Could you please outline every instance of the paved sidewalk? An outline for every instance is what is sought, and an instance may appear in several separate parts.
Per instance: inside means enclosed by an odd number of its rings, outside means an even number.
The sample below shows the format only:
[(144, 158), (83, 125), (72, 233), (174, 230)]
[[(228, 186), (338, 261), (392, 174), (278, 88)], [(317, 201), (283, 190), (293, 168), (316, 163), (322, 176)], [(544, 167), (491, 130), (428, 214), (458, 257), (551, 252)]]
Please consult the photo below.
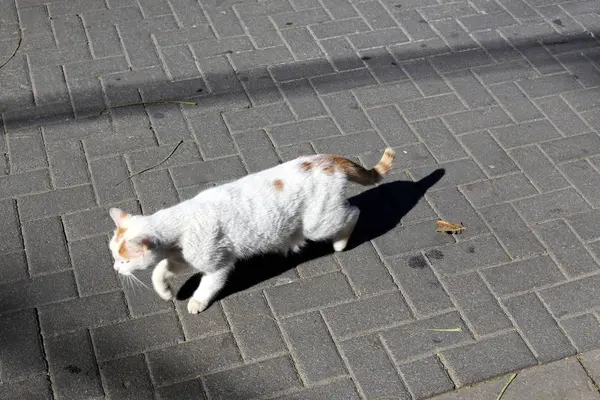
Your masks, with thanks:
[[(0, 0), (0, 64), (16, 53), (0, 70), (0, 215), (0, 399), (237, 399), (266, 398), (307, 399), (423, 399), (531, 366), (570, 357), (560, 365), (575, 364), (575, 354), (600, 347), (600, 42), (600, 1), (520, 0), (273, 0), (269, 1), (195, 0)], [(363, 209), (351, 250), (333, 256), (331, 246), (314, 246), (295, 259), (267, 257), (241, 265), (224, 299), (197, 317), (186, 314), (185, 301), (165, 302), (148, 289), (123, 285), (114, 274), (106, 242), (113, 228), (107, 212), (112, 205), (147, 214), (192, 196), (204, 188), (313, 152), (340, 153), (372, 166), (388, 144), (399, 154), (394, 174), (378, 188), (351, 188), (352, 201)], [(466, 231), (457, 237), (434, 232), (436, 218), (465, 223)], [(197, 277), (177, 279), (181, 299), (198, 283)], [(563, 370), (538, 370), (577, 390)], [(129, 180), (126, 176), (151, 168)]]

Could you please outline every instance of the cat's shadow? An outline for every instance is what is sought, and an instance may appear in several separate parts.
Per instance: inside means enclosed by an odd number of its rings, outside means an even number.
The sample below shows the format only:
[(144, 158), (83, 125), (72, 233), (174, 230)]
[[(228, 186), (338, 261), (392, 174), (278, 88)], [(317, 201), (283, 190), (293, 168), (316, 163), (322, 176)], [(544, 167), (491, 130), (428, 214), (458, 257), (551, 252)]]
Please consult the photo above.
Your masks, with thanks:
[[(429, 188), (436, 184), (445, 174), (445, 169), (439, 169), (417, 182), (405, 181), (396, 181), (385, 183), (349, 198), (350, 203), (359, 207), (361, 213), (355, 230), (348, 245), (347, 250), (354, 248), (365, 242), (372, 240), (386, 233), (396, 227), (404, 216), (417, 204)], [(239, 262), (219, 298), (223, 298), (229, 295), (249, 288), (257, 284), (279, 275), (305, 262), (319, 258), (334, 253), (331, 242), (310, 242), (300, 253), (287, 256), (277, 255), (266, 255)], [(190, 297), (201, 281), (201, 274), (199, 273), (190, 277), (179, 290), (176, 296), (177, 300), (184, 300)]]

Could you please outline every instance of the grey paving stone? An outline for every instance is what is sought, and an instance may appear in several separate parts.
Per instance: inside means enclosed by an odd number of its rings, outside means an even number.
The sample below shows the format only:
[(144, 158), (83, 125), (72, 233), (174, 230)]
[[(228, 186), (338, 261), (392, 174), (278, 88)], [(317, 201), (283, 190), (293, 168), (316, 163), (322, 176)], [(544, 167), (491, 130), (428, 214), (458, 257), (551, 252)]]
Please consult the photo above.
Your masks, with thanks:
[(366, 86), (370, 86), (377, 83), (369, 71), (366, 69), (358, 69), (351, 71), (345, 71), (340, 73), (320, 76), (321, 77), (312, 78), (311, 81), (316, 91), (321, 94), (326, 94), (351, 89), (355, 89)]
[(174, 148), (173, 144), (155, 147), (151, 147), (146, 149), (130, 152), (126, 154), (126, 158), (130, 172), (134, 174), (152, 167), (152, 171), (160, 169), (197, 162), (202, 160), (198, 148), (194, 142), (184, 141), (177, 149), (173, 155), (160, 165), (156, 165), (167, 158)]
[(447, 114), (451, 114), (463, 111), (465, 107), (457, 96), (453, 94), (444, 94), (439, 96), (429, 97), (399, 104), (399, 106), (407, 120), (411, 121), (429, 118)]
[(361, 32), (369, 31), (369, 28), (362, 18), (350, 18), (336, 21), (327, 22), (311, 26), (310, 29), (316, 39), (320, 40), (340, 36)]
[(116, 290), (120, 288), (119, 282), (112, 266), (114, 262), (110, 253), (106, 239), (93, 237), (91, 238), (69, 243), (70, 253), (76, 280), (79, 292), (83, 295), (91, 295)]
[[(326, 58), (316, 58), (318, 59), (290, 62), (288, 63), (271, 66), (268, 69), (271, 73), (275, 81), (290, 81), (298, 79), (309, 78), (333, 73), (334, 71), (332, 64)], [(364, 66), (361, 62), (360, 67)]]
[(0, 265), (3, 265), (4, 267), (0, 273), (0, 283), (20, 280), (28, 278), (28, 271), (26, 257), (25, 253), (21, 251), (16, 252), (5, 254), (0, 256)]
[(0, 210), (4, 217), (0, 225), (2, 229), (0, 231), (0, 252), (5, 253), (24, 249), (24, 247), (21, 236), (20, 229), (19, 218), (16, 206), (16, 202), (13, 200), (5, 200), (0, 202)]
[(521, 173), (514, 174), (477, 182), (463, 186), (462, 191), (467, 199), (473, 204), (475, 208), (485, 207), (496, 203), (500, 203), (523, 197), (531, 196), (537, 194), (538, 192), (525, 175)]
[(303, 27), (282, 31), (282, 34), (287, 43), (290, 47), (295, 59), (299, 60), (317, 58), (323, 55), (321, 48), (317, 44), (313, 42), (313, 39), (309, 31)]
[(436, 170), (441, 168), (445, 170), (445, 174), (439, 182), (435, 185), (433, 189), (441, 189), (445, 187), (466, 184), (478, 180), (487, 178), (481, 170), (472, 160), (466, 159), (441, 163), (434, 166), (427, 166), (412, 168), (409, 171), (411, 175), (416, 181), (420, 180), (429, 175)]
[(573, 76), (569, 74), (560, 74), (549, 77), (543, 77), (535, 79), (524, 80), (518, 81), (518, 84), (527, 95), (533, 98), (563, 93), (571, 91), (580, 90), (581, 87)]
[(374, 106), (391, 104), (416, 99), (421, 98), (422, 96), (414, 84), (410, 82), (401, 82), (399, 83), (391, 84), (375, 87), (377, 88), (367, 88), (355, 89), (354, 92), (360, 104), (365, 108), (370, 108)]
[(359, 106), (351, 92), (342, 92), (336, 94), (322, 97), (322, 100), (338, 125), (344, 133), (352, 133), (371, 129), (371, 125), (365, 115)]
[(155, 393), (158, 399), (163, 400), (206, 400), (206, 396), (205, 396), (200, 379), (195, 379), (157, 388), (156, 393)]
[(0, 285), (2, 296), (0, 299), (0, 312), (4, 312), (36, 307), (55, 302), (67, 300), (77, 296), (77, 291), (72, 271), (65, 271), (52, 274), (44, 275), (31, 279), (17, 281)]
[(545, 243), (548, 250), (554, 257), (565, 272), (571, 277), (593, 272), (598, 269), (598, 265), (581, 243), (569, 228), (567, 224), (561, 220), (557, 220), (535, 226), (534, 229), (543, 242)]
[(88, 332), (86, 330), (45, 339), (45, 347), (48, 363), (48, 368), (55, 395), (59, 398), (64, 399), (99, 398), (104, 395), (102, 385)]
[(514, 147), (521, 146), (538, 142), (542, 142), (561, 137), (560, 133), (546, 120), (540, 120), (499, 128), (492, 129), (494, 135), (502, 146), (509, 149)]
[(597, 196), (596, 191), (592, 189), (597, 186), (600, 181), (600, 177), (598, 173), (586, 159), (563, 164), (559, 168), (567, 178), (578, 190), (592, 207), (597, 208), (600, 200)]
[(354, 47), (360, 50), (365, 49), (383, 46), (391, 46), (400, 43), (408, 42), (408, 38), (400, 28), (389, 28), (371, 32), (360, 33), (348, 36), (348, 38)]
[(247, 398), (276, 392), (287, 389), (300, 388), (301, 384), (298, 379), (296, 370), (288, 356), (284, 356), (253, 364), (249, 364), (236, 368), (227, 370), (210, 375), (205, 378), (206, 386), (207, 391), (211, 399), (220, 399)]
[(51, 398), (52, 394), (51, 386), (47, 375), (44, 374), (29, 378), (28, 379), (12, 383), (5, 383), (0, 386), (0, 395), (3, 398), (16, 398), (26, 400), (36, 400), (42, 398)]
[(410, 399), (410, 395), (398, 373), (392, 361), (389, 357), (378, 336), (374, 335), (370, 336), (365, 336), (343, 342), (340, 346), (343, 353), (355, 377), (362, 392), (369, 398), (376, 398), (392, 394), (395, 398), (402, 399)]
[(183, 340), (177, 319), (173, 312), (168, 312), (144, 317), (137, 319), (90, 330), (95, 347), (98, 361), (104, 361), (149, 350), (156, 347), (162, 347)]
[(0, 177), (0, 197), (4, 198), (25, 196), (32, 193), (46, 192), (51, 189), (50, 176), (48, 169), (41, 169), (20, 174), (13, 174)]
[(8, 147), (11, 173), (21, 173), (37, 169), (46, 168), (49, 166), (46, 158), (46, 154), (42, 140), (41, 133), (37, 132), (30, 136), (15, 137), (9, 136), (8, 139)]
[(425, 255), (435, 270), (444, 275), (450, 275), (466, 271), (477, 268), (483, 268), (494, 265), (508, 262), (510, 259), (501, 246), (496, 238), (492, 236), (486, 236), (437, 248), (426, 251)]
[(491, 287), (498, 295), (503, 296), (523, 291), (529, 290), (564, 281), (564, 277), (558, 268), (548, 256), (540, 256), (531, 259), (515, 262), (484, 270), (482, 274)]
[(55, 191), (31, 195), (18, 199), (19, 214), (23, 222), (55, 215), (87, 209), (95, 206), (94, 196), (90, 185), (84, 185), (71, 188), (55, 190)]
[(173, 303), (162, 300), (152, 289), (151, 276), (151, 269), (140, 271), (135, 273), (136, 277), (149, 288), (145, 288), (139, 284), (124, 282), (122, 284), (128, 309), (130, 313), (133, 317), (140, 317), (146, 315), (167, 311), (173, 309)]
[(249, 172), (252, 173), (276, 166), (281, 162), (270, 139), (264, 130), (254, 130), (256, 131), (247, 132), (236, 135), (234, 138), (247, 167)]
[(533, 120), (542, 117), (541, 113), (519, 89), (513, 82), (495, 86), (490, 89), (490, 90), (504, 107), (512, 116), (517, 122), (521, 122)]
[(321, 138), (326, 137), (339, 135), (340, 133), (338, 129), (330, 118), (320, 118), (322, 119), (309, 120), (294, 122), (273, 127), (269, 127), (268, 131), (276, 144), (280, 146), (288, 145)]
[(190, 379), (201, 374), (205, 374), (214, 370), (223, 369), (237, 365), (241, 360), (234, 338), (230, 333), (226, 333), (180, 344), (162, 349), (153, 351), (147, 353), (148, 364), (153, 381), (160, 385)]
[(536, 145), (517, 148), (510, 150), (508, 153), (519, 166), (536, 187), (542, 192), (551, 191), (569, 186), (569, 184), (552, 163)]
[(448, 296), (446, 292), (429, 266), (422, 254), (385, 259), (396, 281), (402, 289), (412, 307), (419, 316), (426, 316), (436, 314), (446, 310), (453, 309), (454, 305)]
[(400, 292), (394, 290), (394, 292), (382, 294), (327, 308), (323, 312), (324, 317), (333, 334), (337, 338), (342, 338), (388, 327), (412, 319), (411, 314)]
[[(482, 340), (476, 343), (444, 351), (440, 354), (449, 367), (452, 379), (458, 387), (463, 387), (485, 379), (534, 365), (538, 362), (530, 352), (522, 338), (515, 332), (489, 339)], [(493, 359), (494, 363), (487, 362)]]
[[(481, 67), (473, 68), (473, 72), (487, 85), (492, 85), (524, 79), (537, 77), (537, 74), (526, 61), (516, 60), (504, 63)], [(494, 52), (490, 53), (495, 57)]]
[(222, 305), (226, 314), (233, 333), (240, 350), (245, 360), (249, 360), (261, 358), (278, 353), (285, 352), (287, 348), (277, 323), (274, 319), (262, 291), (254, 291), (236, 294), (223, 300)]
[(349, 280), (354, 290), (359, 296), (378, 293), (388, 290), (392, 290), (397, 288), (392, 279), (387, 269), (371, 244), (365, 242), (364, 244), (337, 254), (335, 256)]
[(415, 399), (422, 399), (429, 398), (434, 395), (454, 389), (454, 385), (447, 375), (447, 373), (436, 356), (432, 356), (402, 365), (399, 367), (409, 390)]
[(481, 278), (479, 274), (475, 272), (469, 274), (447, 277), (444, 279), (445, 285), (449, 293), (460, 308), (476, 334), (485, 335), (498, 331), (511, 328), (512, 324), (502, 309)]
[(371, 109), (366, 112), (378, 131), (390, 146), (403, 145), (418, 141), (412, 130), (396, 107), (392, 105), (393, 106), (388, 106)]
[(472, 68), (480, 66), (492, 64), (493, 63), (490, 57), (482, 49), (474, 49), (455, 53), (443, 55), (434, 56), (431, 61), (434, 66), (440, 71), (444, 73), (467, 68)]
[(429, 220), (409, 225), (403, 226), (389, 232), (375, 239), (374, 243), (379, 253), (384, 257), (413, 252), (422, 248), (427, 248), (439, 246), (454, 242), (454, 239), (449, 235), (443, 235), (435, 232), (435, 229), (431, 229), (435, 224), (434, 220)]
[(575, 354), (576, 350), (571, 344), (558, 325), (539, 299), (534, 293), (529, 293), (524, 295), (511, 298), (503, 301), (508, 311), (512, 316), (523, 335), (536, 353), (536, 358), (541, 362), (549, 362)]
[(220, 6), (207, 8), (206, 13), (211, 20), (212, 24), (210, 24), (220, 37), (226, 37), (238, 35), (243, 35), (244, 31), (231, 5), (227, 4)]
[(464, 15), (476, 14), (476, 10), (473, 9), (467, 2), (463, 1), (462, 1), (432, 6), (423, 8), (419, 11), (422, 16), (427, 20), (437, 20), (451, 18), (455, 18), (460, 17)]
[(453, 160), (454, 159), (466, 157), (467, 155), (463, 148), (440, 119), (428, 119), (430, 120), (419, 121), (412, 124), (416, 131), (437, 160), (441, 162)]
[(596, 224), (600, 221), (600, 212), (594, 210), (587, 212), (570, 216), (566, 218), (574, 229), (577, 234), (585, 241), (593, 240), (599, 237), (600, 235), (596, 228)]
[(597, 344), (600, 340), (600, 325), (595, 315), (591, 314), (585, 314), (583, 315), (561, 320), (561, 326), (569, 337), (579, 352), (591, 350), (596, 348)]
[(79, 298), (45, 306), (39, 308), (39, 318), (41, 330), (46, 337), (80, 329), (90, 327), (106, 325), (129, 318), (122, 294), (119, 292), (114, 292), (95, 296)]
[(493, 29), (505, 26), (509, 26), (517, 23), (517, 21), (511, 17), (509, 13), (502, 11), (488, 14), (481, 14), (464, 17), (458, 19), (466, 28), (468, 32), (471, 32), (481, 30)]
[[(416, 10), (406, 10), (394, 14), (399, 23), (407, 32), (410, 38), (415, 41), (424, 40), (430, 40), (429, 44), (433, 45), (434, 49), (428, 50), (428, 54), (435, 54), (436, 52), (435, 47), (441, 53), (443, 53), (442, 49), (447, 47), (439, 38), (429, 25)], [(416, 50), (415, 43), (409, 43), (398, 47), (408, 49), (408, 52)], [(422, 49), (428, 48), (426, 43), (421, 43), (426, 45), (419, 47)], [(408, 57), (404, 56), (405, 59), (418, 58), (416, 57)], [(424, 12), (425, 8), (420, 11)]]
[(546, 194), (542, 194), (532, 197), (514, 202), (515, 209), (522, 215), (525, 221), (530, 222), (539, 222), (547, 220), (587, 211), (591, 208), (578, 193), (573, 189), (565, 189)]
[(302, 311), (334, 304), (340, 302), (354, 299), (355, 297), (344, 275), (337, 272), (310, 279), (305, 279), (295, 282), (266, 289), (265, 292), (268, 300), (275, 313), (279, 316), (283, 316), (293, 314)]
[[(479, 47), (477, 43), (473, 40), (458, 22), (454, 19), (446, 19), (430, 23), (441, 37), (442, 36), (449, 45), (453, 51), (458, 52)], [(454, 69), (461, 69), (465, 67), (460, 67)]]
[(216, 181), (234, 179), (239, 178), (247, 174), (247, 173), (239, 157), (235, 156), (200, 162), (172, 168), (171, 175), (176, 188), (198, 185)]
[[(386, 52), (382, 52), (378, 47), (373, 49), (366, 49), (359, 52), (361, 59), (370, 69), (379, 82), (385, 83), (409, 79), (398, 64), (390, 54)], [(367, 3), (357, 3), (360, 4), (369, 4)]]
[(152, 396), (153, 387), (150, 381), (144, 355), (137, 355), (121, 359), (109, 361), (100, 365), (100, 372), (104, 379), (106, 387), (106, 391), (109, 396), (117, 398), (140, 399), (148, 398)]
[(96, 194), (100, 204), (112, 203), (127, 200), (135, 197), (131, 183), (127, 178), (129, 175), (125, 162), (120, 155), (96, 160), (90, 161), (90, 170)]
[(540, 296), (553, 315), (560, 318), (568, 314), (579, 313), (598, 307), (597, 306), (600, 301), (600, 294), (597, 284), (600, 280), (599, 275), (595, 275), (586, 279), (582, 279), (566, 282), (560, 285), (540, 291)]
[(332, 383), (313, 387), (293, 394), (277, 397), (277, 399), (296, 400), (315, 400), (327, 398), (327, 399), (344, 400), (348, 399), (351, 400), (360, 398), (357, 392), (354, 384), (351, 379), (343, 379)]
[(206, 310), (200, 314), (193, 315), (188, 313), (187, 308), (187, 304), (183, 302), (176, 302), (176, 309), (183, 328), (184, 334), (187, 340), (201, 338), (213, 335), (221, 334), (230, 331), (230, 327), (224, 314), (221, 303), (214, 303)]
[(280, 86), (285, 97), (290, 105), (291, 110), (295, 113), (298, 119), (302, 119), (325, 115), (326, 111), (317, 95), (308, 80), (303, 79), (296, 81), (285, 83)]
[(79, 140), (70, 140), (69, 141), (53, 142), (46, 142), (46, 150), (53, 183), (56, 188), (62, 188), (90, 183), (90, 179), (88, 171), (88, 167), (83, 149)]
[(334, 377), (347, 374), (347, 372), (343, 362), (332, 339), (328, 329), (319, 312), (313, 312), (298, 316), (287, 318), (281, 322), (281, 326), (291, 351), (293, 355), (299, 372), (304, 381), (309, 382), (315, 382)]
[(475, 110), (462, 112), (446, 116), (443, 118), (450, 128), (450, 129), (456, 133), (463, 133), (500, 126), (510, 125), (512, 122), (506, 113), (499, 106), (494, 106), (486, 109)]
[(391, 17), (381, 3), (374, 1), (365, 1), (367, 2), (355, 3), (354, 6), (361, 15), (364, 20), (372, 27), (370, 28), (377, 30), (395, 27), (397, 26), (396, 22)]
[(301, 278), (309, 278), (328, 273), (338, 271), (341, 269), (339, 264), (333, 256), (334, 255), (329, 255), (311, 260), (296, 267), (298, 274)]
[(139, 199), (144, 215), (152, 214), (158, 210), (172, 206), (179, 202), (176, 190), (172, 182), (168, 171), (164, 170), (157, 170), (146, 172), (133, 178), (135, 191)]
[(483, 166), (484, 170), (488, 175), (493, 176), (503, 175), (509, 173), (519, 171), (519, 169), (502, 148), (489, 133), (482, 131), (461, 136), (460, 140), (464, 146), (468, 149), (474, 158)]
[(233, 142), (219, 113), (196, 113), (188, 112), (184, 113), (190, 122), (195, 138), (200, 144), (200, 149), (205, 156), (210, 158), (231, 155), (235, 153)]
[(372, 151), (376, 149), (382, 149), (386, 147), (386, 145), (378, 134), (378, 133), (372, 130), (368, 130), (368, 131), (322, 139), (314, 140), (313, 144), (317, 152), (329, 154), (354, 154), (362, 152)]
[(61, 271), (71, 267), (67, 246), (63, 231), (63, 226), (61, 220), (57, 217), (28, 222), (23, 225), (23, 237), (28, 261), (29, 271), (31, 275)]
[(42, 347), (42, 343), (38, 334), (38, 325), (35, 310), (25, 310), (25, 311), (10, 314), (0, 317), (3, 328), (0, 334), (0, 359), (2, 362), (0, 369), (0, 376), (3, 382), (8, 382), (29, 376), (35, 374), (46, 373), (46, 365), (44, 351)]
[(597, 88), (582, 91), (578, 91), (574, 93), (567, 93), (562, 96), (576, 111), (586, 111), (592, 109), (597, 108), (599, 103), (597, 98), (599, 91)]
[(457, 92), (461, 98), (465, 101), (470, 108), (476, 108), (496, 105), (496, 101), (493, 99), (485, 88), (476, 78), (470, 70), (464, 70), (446, 74), (446, 78)]
[[(472, 342), (472, 336), (457, 312), (452, 312), (417, 321), (386, 331), (381, 334), (385, 344), (391, 353), (396, 363), (419, 355), (428, 354), (439, 349), (447, 347)], [(461, 329), (458, 331), (446, 332), (440, 331), (446, 329)]]

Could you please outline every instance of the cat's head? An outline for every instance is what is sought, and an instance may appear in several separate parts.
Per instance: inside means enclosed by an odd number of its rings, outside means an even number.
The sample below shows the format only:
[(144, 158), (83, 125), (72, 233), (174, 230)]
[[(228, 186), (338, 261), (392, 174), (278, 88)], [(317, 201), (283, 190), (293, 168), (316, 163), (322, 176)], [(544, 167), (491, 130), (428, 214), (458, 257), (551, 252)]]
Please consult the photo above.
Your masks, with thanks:
[(159, 257), (156, 250), (157, 247), (156, 242), (152, 237), (142, 233), (142, 228), (137, 216), (133, 216), (122, 210), (117, 208), (111, 208), (109, 212), (116, 226), (113, 237), (111, 239), (109, 245), (112, 255), (115, 261), (114, 268), (117, 272), (123, 275), (130, 275), (133, 271), (138, 270), (145, 269), (157, 263)]

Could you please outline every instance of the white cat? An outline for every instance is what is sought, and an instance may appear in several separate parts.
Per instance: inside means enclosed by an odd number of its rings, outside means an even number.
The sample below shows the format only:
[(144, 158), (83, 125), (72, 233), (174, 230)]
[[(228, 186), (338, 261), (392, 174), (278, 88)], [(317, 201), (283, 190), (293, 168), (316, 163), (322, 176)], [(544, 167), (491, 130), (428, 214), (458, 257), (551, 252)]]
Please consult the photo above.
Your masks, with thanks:
[(148, 216), (132, 215), (112, 207), (110, 214), (117, 227), (109, 245), (115, 260), (114, 269), (124, 275), (130, 275), (133, 271), (157, 265), (151, 277), (154, 288), (163, 299), (168, 300), (174, 297), (168, 281), (178, 272), (190, 266), (203, 273), (200, 284), (188, 303), (188, 311), (195, 314), (206, 309), (225, 285), (227, 277), (237, 260), (269, 252), (298, 252), (307, 239), (312, 241), (333, 240), (334, 251), (341, 251), (345, 248), (358, 220), (360, 209), (349, 205), (345, 195), (345, 186), (349, 180), (363, 185), (374, 185), (390, 172), (396, 153), (388, 147), (377, 165), (371, 171), (341, 156), (323, 155), (305, 156), (247, 176), (236, 181), (203, 191), (193, 198)]

